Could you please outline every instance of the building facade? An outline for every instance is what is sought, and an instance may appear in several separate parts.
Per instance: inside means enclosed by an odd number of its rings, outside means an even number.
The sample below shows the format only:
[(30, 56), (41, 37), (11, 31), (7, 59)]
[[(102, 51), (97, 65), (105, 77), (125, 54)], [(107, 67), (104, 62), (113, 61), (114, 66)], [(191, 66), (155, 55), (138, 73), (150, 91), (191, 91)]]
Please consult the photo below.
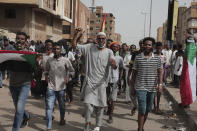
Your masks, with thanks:
[(121, 38), (121, 34), (117, 33), (114, 34), (114, 39), (112, 40), (116, 41), (120, 46), (122, 43)]
[(100, 30), (104, 17), (105, 14), (106, 14), (105, 25), (105, 32), (107, 36), (107, 39), (112, 39), (114, 40), (116, 38), (115, 33), (115, 18), (112, 13), (106, 13), (103, 12), (103, 7), (101, 6), (97, 6), (95, 11), (90, 14), (90, 26), (89, 37), (91, 38), (95, 38), (95, 37)]
[(168, 26), (167, 23), (167, 19), (163, 24), (163, 28), (162, 39), (163, 45), (170, 43), (169, 42), (166, 38), (167, 38), (167, 30)]
[(183, 33), (185, 29), (184, 26), (184, 20), (182, 19), (186, 16), (183, 15), (187, 8), (185, 7), (179, 7), (178, 12), (178, 19), (176, 28), (175, 32), (176, 36), (176, 40), (177, 44), (180, 44), (185, 42), (181, 40), (183, 39), (181, 38), (185, 38), (184, 32), (183, 34), (182, 31)]
[(74, 33), (74, 30), (77, 28), (82, 28), (84, 32), (83, 39), (82, 37), (81, 42), (86, 42), (86, 41), (88, 37), (90, 22), (90, 12), (88, 8), (89, 7), (87, 7), (79, 0), (74, 0), (73, 3), (73, 21), (74, 22), (70, 23), (66, 21), (63, 21), (63, 38), (68, 40), (69, 41), (71, 40)]
[(157, 30), (157, 42), (163, 42), (163, 25), (161, 28), (160, 26)]
[(1, 18), (0, 25), (0, 29), (5, 29), (12, 33), (15, 33), (19, 31), (23, 31), (27, 33), (30, 37), (31, 40), (39, 40), (44, 41), (47, 39), (51, 39), (55, 41), (57, 41), (62, 38), (62, 21), (64, 20), (70, 23), (72, 22), (72, 10), (73, 4), (72, 0), (1, 0), (0, 3), (0, 16), (4, 16)]
[(189, 8), (185, 7), (180, 7), (179, 10), (179, 14), (177, 28), (176, 35), (177, 33), (176, 37), (178, 45), (179, 44), (185, 45), (186, 44), (185, 41), (187, 33), (187, 30), (189, 30), (193, 33), (196, 38), (197, 36), (197, 12), (196, 10), (197, 6), (197, 2), (192, 2), (190, 7)]

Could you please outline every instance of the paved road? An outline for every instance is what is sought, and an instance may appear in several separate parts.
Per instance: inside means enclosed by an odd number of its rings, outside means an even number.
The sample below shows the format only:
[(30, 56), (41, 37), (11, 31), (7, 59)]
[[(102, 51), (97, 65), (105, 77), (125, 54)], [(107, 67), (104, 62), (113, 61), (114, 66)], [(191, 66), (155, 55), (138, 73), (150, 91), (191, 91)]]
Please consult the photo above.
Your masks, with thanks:
[[(109, 125), (106, 121), (108, 116), (105, 116), (103, 122), (103, 126), (100, 131), (136, 131), (137, 129), (137, 114), (133, 116), (130, 115), (130, 106), (124, 103), (124, 96), (119, 96), (118, 102), (116, 105), (114, 113), (114, 123)], [(67, 124), (64, 126), (60, 126), (58, 125), (59, 119), (59, 112), (57, 108), (55, 111), (55, 119), (53, 122), (53, 130), (56, 131), (81, 131), (84, 125), (84, 119), (81, 115), (83, 112), (83, 105), (79, 100), (79, 92), (76, 88), (75, 94), (74, 92), (75, 97), (74, 104), (73, 102), (72, 106), (67, 106), (66, 117)], [(149, 117), (146, 123), (145, 128), (146, 131), (163, 131), (176, 130), (175, 126), (176, 127), (179, 126), (183, 122), (176, 117), (172, 117), (172, 111), (169, 107), (168, 103), (164, 98), (162, 95), (161, 102), (161, 108), (164, 113), (162, 114), (164, 115), (156, 115), (152, 113), (150, 113)], [(29, 125), (21, 130), (22, 131), (44, 131), (46, 128), (45, 123), (46, 125), (46, 121), (43, 119), (45, 115), (45, 104), (43, 99), (36, 99), (30, 96), (28, 99), (26, 106), (26, 110), (30, 111), (31, 119), (29, 122)], [(14, 108), (11, 97), (9, 93), (9, 91), (7, 87), (3, 87), (5, 88), (0, 89), (0, 131), (11, 131), (12, 124), (14, 113)], [(93, 125), (95, 124), (95, 120), (93, 117), (92, 120)]]

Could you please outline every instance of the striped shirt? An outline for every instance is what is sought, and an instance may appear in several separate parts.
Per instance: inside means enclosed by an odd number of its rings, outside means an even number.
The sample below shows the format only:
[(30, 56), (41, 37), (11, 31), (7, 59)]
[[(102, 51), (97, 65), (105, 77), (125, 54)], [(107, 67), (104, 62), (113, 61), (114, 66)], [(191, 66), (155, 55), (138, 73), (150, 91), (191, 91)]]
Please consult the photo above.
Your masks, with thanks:
[(152, 55), (148, 60), (144, 55), (144, 53), (140, 53), (142, 54), (137, 55), (134, 62), (133, 69), (136, 70), (136, 74), (135, 87), (136, 90), (146, 90), (150, 92), (155, 92), (156, 90), (157, 81), (158, 75), (158, 69), (162, 69), (162, 67), (161, 60), (159, 56), (152, 53)]

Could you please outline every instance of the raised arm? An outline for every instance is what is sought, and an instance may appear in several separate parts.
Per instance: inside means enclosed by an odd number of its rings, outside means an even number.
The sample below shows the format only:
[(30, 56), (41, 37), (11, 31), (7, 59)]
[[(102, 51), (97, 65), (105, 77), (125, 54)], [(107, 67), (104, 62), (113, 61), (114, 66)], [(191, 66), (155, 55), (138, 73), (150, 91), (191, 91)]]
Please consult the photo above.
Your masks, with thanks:
[(83, 30), (80, 28), (79, 28), (75, 29), (75, 30), (72, 43), (72, 47), (75, 49), (77, 45), (77, 41), (78, 43), (79, 41), (83, 35)]

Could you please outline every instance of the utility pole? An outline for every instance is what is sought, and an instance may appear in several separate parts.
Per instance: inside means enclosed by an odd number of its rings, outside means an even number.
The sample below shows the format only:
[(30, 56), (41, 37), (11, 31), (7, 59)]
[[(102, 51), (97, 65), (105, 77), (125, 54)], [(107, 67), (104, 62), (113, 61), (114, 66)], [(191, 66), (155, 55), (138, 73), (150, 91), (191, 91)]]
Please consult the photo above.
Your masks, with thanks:
[(89, 7), (91, 10), (93, 14), (95, 7), (95, 0), (92, 0), (92, 1), (91, 7)]
[(149, 37), (151, 37), (151, 32), (152, 20), (152, 0), (151, 0), (150, 7), (150, 19), (149, 32)]
[(144, 21), (144, 39), (146, 35), (146, 15), (149, 13), (145, 12), (141, 12), (141, 14), (143, 14), (145, 16)]

